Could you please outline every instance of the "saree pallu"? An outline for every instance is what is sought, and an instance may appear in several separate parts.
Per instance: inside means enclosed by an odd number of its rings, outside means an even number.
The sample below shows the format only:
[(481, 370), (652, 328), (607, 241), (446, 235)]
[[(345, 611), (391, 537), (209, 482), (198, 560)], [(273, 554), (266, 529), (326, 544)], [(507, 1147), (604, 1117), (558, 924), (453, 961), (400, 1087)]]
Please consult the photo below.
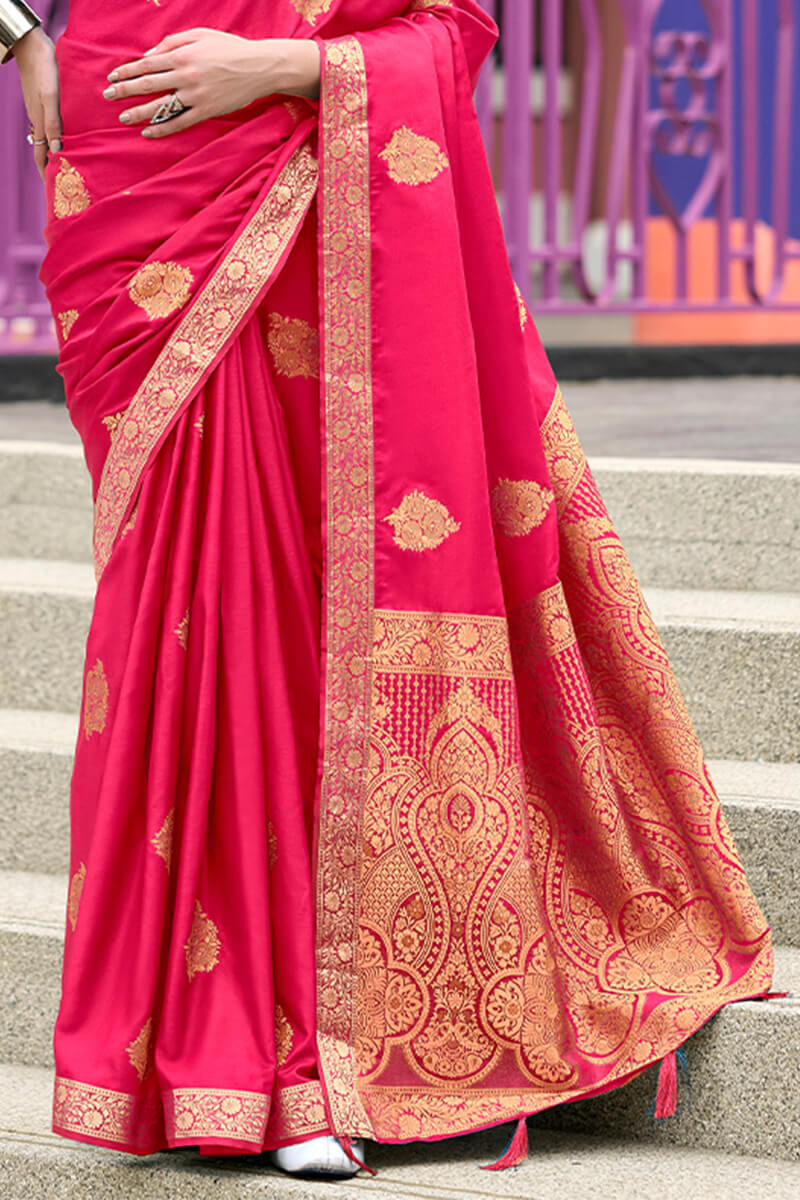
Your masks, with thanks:
[(324, 63), (320, 103), (276, 97), (151, 145), (132, 130), (95, 127), (97, 104), (77, 89), (77, 71), (98, 77), (182, 23), (174, 5), (149, 12), (141, 46), (131, 38), (129, 5), (117, 5), (102, 46), (89, 40), (78, 2), (59, 50), (65, 99), (65, 149), (48, 166), (50, 248), (43, 273), (62, 334), (61, 369), (94, 484), (97, 597), (89, 638), (72, 797), (72, 856), (62, 1001), (55, 1032), (57, 1132), (138, 1153), (189, 1144), (208, 1152), (253, 1152), (326, 1132), (392, 1141), (449, 1137), (610, 1089), (668, 1054), (727, 1002), (766, 993), (772, 973), (770, 935), (745, 878), (680, 694), (632, 571), (600, 499), (529, 314), (511, 276), (470, 92), (496, 31), (474, 0), (278, 0), (226, 8), (225, 27), (237, 34), (318, 37)]

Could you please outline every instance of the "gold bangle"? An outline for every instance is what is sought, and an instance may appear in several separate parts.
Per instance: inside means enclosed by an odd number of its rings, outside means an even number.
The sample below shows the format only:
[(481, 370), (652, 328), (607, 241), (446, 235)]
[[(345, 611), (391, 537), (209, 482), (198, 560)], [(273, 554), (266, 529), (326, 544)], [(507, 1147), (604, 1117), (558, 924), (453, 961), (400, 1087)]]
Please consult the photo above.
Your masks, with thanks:
[(11, 58), (13, 49), (17, 42), (34, 28), (41, 25), (41, 20), (23, 0), (0, 0), (0, 47), (5, 48), (0, 62), (4, 63)]

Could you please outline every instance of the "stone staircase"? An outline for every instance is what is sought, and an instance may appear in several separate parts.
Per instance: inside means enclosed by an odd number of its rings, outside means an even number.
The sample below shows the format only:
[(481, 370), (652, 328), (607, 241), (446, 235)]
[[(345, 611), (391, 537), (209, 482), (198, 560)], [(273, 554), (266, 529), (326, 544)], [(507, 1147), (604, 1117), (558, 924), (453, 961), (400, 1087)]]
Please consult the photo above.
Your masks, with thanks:
[[(531, 1122), (532, 1155), (523, 1169), (498, 1175), (476, 1172), (502, 1150), (503, 1130), (431, 1145), (373, 1148), (369, 1158), (381, 1174), (336, 1186), (339, 1198), (389, 1192), (398, 1197), (527, 1197), (531, 1200), (604, 1197), (720, 1198), (800, 1196), (800, 764), (798, 760), (800, 628), (800, 465), (595, 458), (595, 474), (645, 589), (699, 731), (752, 885), (773, 927), (777, 948), (775, 989), (792, 993), (785, 999), (729, 1005), (688, 1043), (691, 1082), (677, 1117), (656, 1126), (650, 1119), (655, 1071), (604, 1097), (555, 1109)], [(76, 731), (83, 651), (93, 595), (88, 478), (77, 445), (0, 440), (0, 828), (0, 1098), (0, 1197), (220, 1197), (330, 1195), (330, 1186), (284, 1179), (259, 1162), (201, 1160), (186, 1150), (144, 1161), (56, 1138), (49, 1131), (53, 1023), (58, 997), (68, 863), (68, 783)]]

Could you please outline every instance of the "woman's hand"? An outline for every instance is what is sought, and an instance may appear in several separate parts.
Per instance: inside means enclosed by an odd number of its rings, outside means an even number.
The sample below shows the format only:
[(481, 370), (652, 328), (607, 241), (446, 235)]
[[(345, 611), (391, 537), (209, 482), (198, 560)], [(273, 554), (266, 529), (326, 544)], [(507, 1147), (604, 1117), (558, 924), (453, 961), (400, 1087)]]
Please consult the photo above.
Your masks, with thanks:
[[(147, 137), (163, 137), (190, 127), (204, 120), (240, 109), (262, 97), (281, 92), (315, 97), (319, 93), (320, 55), (317, 45), (312, 40), (289, 39), (251, 40), (217, 30), (199, 28), (166, 37), (140, 59), (122, 65), (109, 73), (110, 86), (102, 93), (106, 99), (114, 101), (157, 94), (158, 98), (124, 109), (118, 118), (125, 124), (149, 122), (142, 132)], [(168, 94), (175, 93), (188, 110), (158, 125), (148, 124)]]
[(34, 158), (38, 169), (43, 178), (49, 151), (58, 152), (61, 148), (62, 127), (59, 106), (59, 78), (53, 43), (40, 27), (36, 27), (21, 38), (14, 47), (12, 53), (18, 67), (25, 105), (32, 128), (34, 142)]

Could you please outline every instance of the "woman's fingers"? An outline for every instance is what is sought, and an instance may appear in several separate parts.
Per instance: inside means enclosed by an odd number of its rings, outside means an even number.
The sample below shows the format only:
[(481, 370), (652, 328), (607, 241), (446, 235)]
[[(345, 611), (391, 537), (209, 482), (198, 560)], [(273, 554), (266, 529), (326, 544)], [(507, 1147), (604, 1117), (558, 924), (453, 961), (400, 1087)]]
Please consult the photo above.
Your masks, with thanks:
[(209, 114), (201, 113), (194, 107), (186, 110), (178, 116), (160, 124), (152, 125), (148, 124), (142, 132), (143, 136), (156, 139), (165, 137), (181, 131), (199, 123)]
[(62, 128), (58, 93), (49, 93), (43, 97), (43, 113), (44, 135), (47, 139), (48, 145), (42, 149), (57, 152), (61, 151)]
[(151, 94), (168, 90), (177, 86), (175, 79), (175, 72), (171, 70), (166, 70), (158, 74), (146, 75), (131, 79), (126, 82), (118, 82), (110, 85), (104, 90), (103, 94), (106, 99), (113, 100), (125, 99), (132, 96)]
[(113, 84), (126, 80), (146, 75), (151, 75), (172, 69), (174, 65), (172, 57), (166, 53), (159, 53), (127, 62), (113, 69), (107, 77), (108, 81)]
[[(35, 164), (43, 180), (45, 179), (45, 169), (47, 161), (48, 148), (45, 143), (40, 145), (34, 145), (34, 158)], [(34, 137), (38, 142), (44, 135), (43, 131), (34, 131)]]
[(162, 53), (196, 41), (203, 35), (213, 31), (202, 27), (192, 29), (169, 35), (145, 52), (145, 56), (149, 56)]
[(161, 106), (169, 97), (161, 94), (158, 99), (123, 111), (119, 116), (120, 121), (125, 124), (133, 124), (145, 121), (149, 122)]

